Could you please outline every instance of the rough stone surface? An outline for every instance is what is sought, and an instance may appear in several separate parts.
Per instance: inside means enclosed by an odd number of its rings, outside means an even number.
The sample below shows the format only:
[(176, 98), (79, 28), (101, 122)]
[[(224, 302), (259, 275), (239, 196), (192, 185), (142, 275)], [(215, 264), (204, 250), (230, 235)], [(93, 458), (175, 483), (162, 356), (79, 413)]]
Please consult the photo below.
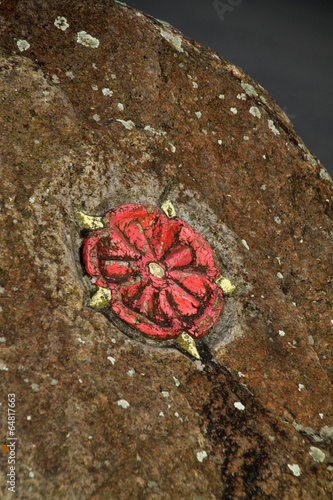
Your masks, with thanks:
[[(297, 137), (289, 120), (268, 94), (244, 72), (167, 25), (112, 0), (5, 0), (0, 3), (1, 227), (0, 299), (1, 441), (7, 443), (7, 393), (16, 393), (16, 493), (18, 498), (169, 499), (332, 499), (332, 377), (333, 183), (325, 169)], [(95, 216), (124, 203), (148, 203), (158, 206), (167, 189), (178, 215), (204, 236), (220, 260), (225, 276), (238, 286), (235, 295), (226, 298), (222, 317), (200, 345), (201, 364), (172, 348), (153, 347), (128, 338), (98, 312), (86, 307), (93, 290), (79, 259), (83, 233), (75, 214), (76, 209)], [(13, 498), (6, 485), (8, 450), (1, 448), (1, 498)]]

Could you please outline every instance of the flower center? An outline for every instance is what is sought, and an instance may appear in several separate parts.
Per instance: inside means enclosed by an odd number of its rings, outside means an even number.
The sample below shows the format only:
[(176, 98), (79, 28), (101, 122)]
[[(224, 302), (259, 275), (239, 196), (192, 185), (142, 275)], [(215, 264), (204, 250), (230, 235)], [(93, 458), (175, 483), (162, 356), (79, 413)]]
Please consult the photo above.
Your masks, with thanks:
[(149, 265), (149, 270), (152, 276), (159, 278), (163, 278), (165, 275), (164, 269), (158, 264), (154, 262), (151, 262)]

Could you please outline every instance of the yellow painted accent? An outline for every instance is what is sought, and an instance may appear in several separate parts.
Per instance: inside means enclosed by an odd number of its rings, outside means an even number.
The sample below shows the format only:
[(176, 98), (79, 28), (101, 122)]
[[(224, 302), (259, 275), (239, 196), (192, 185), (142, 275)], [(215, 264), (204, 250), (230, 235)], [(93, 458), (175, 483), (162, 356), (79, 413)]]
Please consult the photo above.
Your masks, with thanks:
[(216, 280), (215, 278), (215, 282), (218, 287), (222, 289), (225, 295), (230, 295), (234, 293), (236, 289), (236, 286), (231, 283), (231, 281), (221, 276), (219, 276)]
[(83, 226), (86, 229), (94, 229), (103, 228), (104, 226), (103, 217), (99, 217), (89, 216), (79, 211), (77, 211), (75, 215), (79, 221)]
[(167, 199), (167, 200), (162, 203), (161, 207), (163, 211), (164, 211), (168, 218), (172, 218), (176, 216), (176, 212), (174, 207), (170, 200)]
[(199, 354), (197, 350), (195, 342), (192, 337), (185, 332), (182, 332), (178, 338), (178, 341), (179, 345), (197, 359), (201, 359)]
[(89, 306), (97, 310), (103, 309), (108, 306), (109, 303), (111, 299), (112, 295), (110, 290), (100, 287), (99, 286), (97, 291), (94, 295), (89, 302)]
[(151, 274), (155, 277), (159, 278), (163, 278), (165, 274), (164, 269), (158, 264), (153, 262), (149, 264), (149, 270)]

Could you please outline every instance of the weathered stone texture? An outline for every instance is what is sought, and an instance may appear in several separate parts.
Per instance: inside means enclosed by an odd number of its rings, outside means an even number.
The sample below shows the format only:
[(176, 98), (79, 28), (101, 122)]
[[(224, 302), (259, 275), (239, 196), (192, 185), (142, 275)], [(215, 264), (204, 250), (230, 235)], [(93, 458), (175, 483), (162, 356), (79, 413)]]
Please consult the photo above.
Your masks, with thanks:
[[(265, 90), (240, 69), (166, 25), (120, 3), (105, 0), (87, 1), (17, 0), (0, 3), (1, 231), (0, 295), (1, 439), (5, 444), (7, 393), (17, 394), (17, 496), (21, 498), (102, 499), (157, 498), (183, 499), (331, 499), (333, 495), (332, 414), (333, 184), (327, 172), (296, 135), (289, 120)], [(234, 295), (226, 298), (221, 318), (199, 346), (203, 363), (195, 362), (174, 349), (157, 348), (129, 339), (102, 315), (86, 306), (93, 289), (79, 261), (83, 233), (74, 213), (77, 209), (95, 216), (123, 203), (150, 203), (157, 206), (167, 187), (178, 215), (204, 236), (220, 260), (225, 276), (239, 287)], [(12, 498), (6, 487), (7, 454), (1, 451), (1, 498)], [(82, 30), (92, 36), (87, 47), (76, 40)], [(314, 460), (311, 446), (325, 453), (324, 462)]]

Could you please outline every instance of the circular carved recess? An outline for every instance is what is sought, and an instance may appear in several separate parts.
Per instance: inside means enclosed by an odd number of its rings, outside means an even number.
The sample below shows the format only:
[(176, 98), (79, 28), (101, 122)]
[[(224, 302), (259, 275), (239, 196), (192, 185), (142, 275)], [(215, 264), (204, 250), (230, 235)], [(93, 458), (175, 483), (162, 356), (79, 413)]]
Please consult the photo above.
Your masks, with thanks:
[(123, 205), (106, 213), (104, 217), (104, 228), (91, 231), (85, 239), (83, 246), (83, 258), (86, 271), (94, 284), (111, 291), (110, 307), (115, 315), (130, 326), (139, 330), (144, 334), (162, 340), (177, 338), (183, 331), (195, 338), (204, 335), (215, 323), (223, 308), (223, 292), (214, 282), (220, 274), (219, 265), (211, 249), (198, 232), (185, 222), (178, 218), (169, 219), (161, 209), (148, 205)]

